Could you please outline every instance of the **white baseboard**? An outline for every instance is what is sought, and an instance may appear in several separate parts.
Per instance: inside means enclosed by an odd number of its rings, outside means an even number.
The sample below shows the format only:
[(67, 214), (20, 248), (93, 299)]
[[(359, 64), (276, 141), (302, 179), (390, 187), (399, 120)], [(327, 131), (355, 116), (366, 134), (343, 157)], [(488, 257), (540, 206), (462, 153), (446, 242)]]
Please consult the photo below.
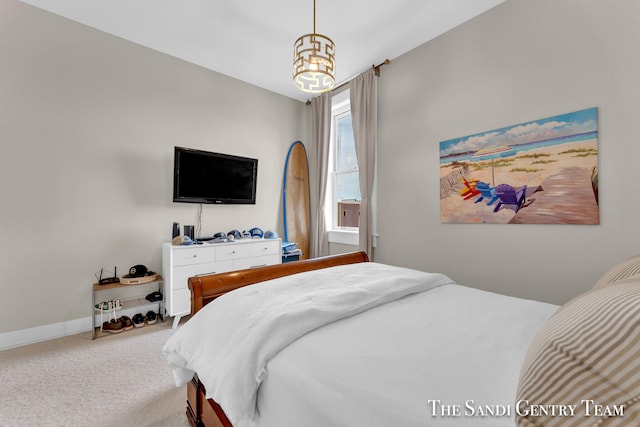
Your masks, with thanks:
[(57, 338), (84, 332), (91, 331), (92, 325), (92, 321), (90, 316), (79, 319), (20, 330), (8, 332), (0, 334), (0, 351)]
[[(0, 333), (0, 351), (48, 340), (76, 334), (84, 332), (90, 332), (92, 328), (92, 320), (90, 315), (88, 317), (36, 327), (4, 333)], [(125, 315), (131, 317), (138, 312), (146, 313), (149, 310), (158, 311), (158, 303), (154, 302), (131, 308), (117, 311), (117, 316)], [(99, 325), (100, 315), (96, 313), (96, 325)], [(108, 314), (105, 312), (103, 321), (109, 320)]]

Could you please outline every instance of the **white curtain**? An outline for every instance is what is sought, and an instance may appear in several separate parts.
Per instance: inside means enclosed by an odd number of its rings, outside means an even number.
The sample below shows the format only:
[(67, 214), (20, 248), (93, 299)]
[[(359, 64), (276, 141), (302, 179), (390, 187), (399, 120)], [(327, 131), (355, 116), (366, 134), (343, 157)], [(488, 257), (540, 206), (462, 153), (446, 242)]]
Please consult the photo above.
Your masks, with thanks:
[(350, 81), (350, 104), (354, 136), (359, 172), (359, 178), (361, 197), (359, 228), (359, 249), (366, 251), (370, 259), (373, 260), (372, 246), (373, 236), (373, 222), (372, 195), (374, 175), (377, 132), (377, 83), (374, 69), (371, 68)]
[(312, 132), (311, 136), (313, 145), (315, 150), (317, 177), (316, 181), (318, 198), (315, 219), (314, 235), (313, 235), (310, 258), (328, 255), (329, 252), (325, 216), (326, 190), (327, 185), (331, 120), (332, 92), (328, 91), (316, 97), (311, 100), (312, 119), (311, 120)]

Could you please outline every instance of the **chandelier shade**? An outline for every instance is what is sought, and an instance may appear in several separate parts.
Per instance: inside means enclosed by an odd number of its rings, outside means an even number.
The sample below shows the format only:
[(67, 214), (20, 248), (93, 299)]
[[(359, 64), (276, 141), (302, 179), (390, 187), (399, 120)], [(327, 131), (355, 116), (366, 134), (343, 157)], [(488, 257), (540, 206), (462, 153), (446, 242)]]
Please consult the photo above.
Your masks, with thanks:
[(315, 0), (314, 1), (314, 32), (300, 37), (294, 42), (293, 80), (294, 86), (303, 92), (320, 93), (332, 89), (335, 84), (335, 43), (328, 37), (315, 32)]

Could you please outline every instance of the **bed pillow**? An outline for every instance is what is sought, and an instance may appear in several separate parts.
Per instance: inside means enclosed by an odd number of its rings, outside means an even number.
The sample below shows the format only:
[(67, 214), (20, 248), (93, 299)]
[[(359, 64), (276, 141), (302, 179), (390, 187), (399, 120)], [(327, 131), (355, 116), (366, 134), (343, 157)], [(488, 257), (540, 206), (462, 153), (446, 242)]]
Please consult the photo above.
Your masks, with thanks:
[(640, 280), (640, 253), (624, 261), (612, 268), (600, 278), (598, 282), (594, 285), (593, 289), (597, 289), (624, 281)]
[(517, 426), (524, 427), (560, 425), (564, 427), (593, 426), (640, 426), (640, 282), (620, 284), (590, 291), (574, 299), (558, 310), (545, 324), (531, 342), (521, 370), (514, 410)]

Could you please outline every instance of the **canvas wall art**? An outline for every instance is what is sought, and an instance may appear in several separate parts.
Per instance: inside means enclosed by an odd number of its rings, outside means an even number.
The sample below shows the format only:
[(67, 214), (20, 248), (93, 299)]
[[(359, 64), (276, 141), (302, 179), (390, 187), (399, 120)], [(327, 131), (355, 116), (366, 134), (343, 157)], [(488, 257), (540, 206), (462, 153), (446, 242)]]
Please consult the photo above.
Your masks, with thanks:
[(598, 185), (598, 128), (597, 107), (440, 142), (440, 215), (443, 223), (599, 224)]

